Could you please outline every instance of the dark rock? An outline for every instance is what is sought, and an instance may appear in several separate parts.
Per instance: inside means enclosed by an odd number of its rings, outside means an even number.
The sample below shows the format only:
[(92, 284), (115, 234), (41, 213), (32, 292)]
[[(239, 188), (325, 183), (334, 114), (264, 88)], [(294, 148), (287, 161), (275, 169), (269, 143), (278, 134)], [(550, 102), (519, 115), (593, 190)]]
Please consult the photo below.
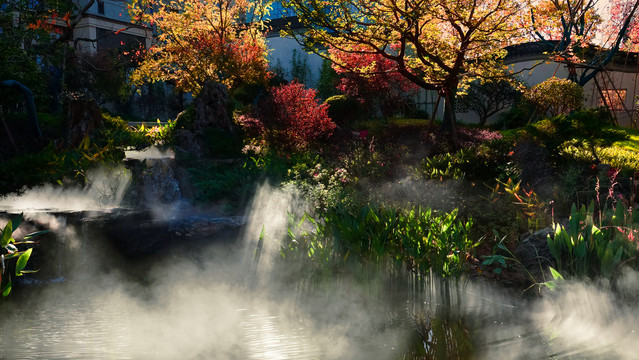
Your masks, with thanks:
[(125, 165), (131, 171), (134, 185), (127, 200), (130, 206), (148, 208), (160, 205), (168, 205), (176, 203), (182, 199), (181, 186), (177, 174), (180, 172), (173, 158), (161, 158), (153, 159), (149, 158), (141, 161), (136, 159), (126, 159)]
[(233, 132), (234, 128), (228, 110), (230, 102), (226, 86), (213, 82), (207, 82), (194, 102), (195, 112), (195, 117), (193, 127), (194, 131), (199, 132), (208, 127), (212, 127)]
[(180, 129), (176, 131), (174, 136), (176, 144), (180, 149), (186, 152), (191, 154), (197, 158), (201, 158), (203, 155), (201, 148), (201, 143), (197, 136), (192, 132), (188, 130)]
[(143, 211), (116, 214), (106, 219), (102, 219), (98, 224), (106, 238), (110, 242), (126, 256), (133, 256), (151, 254), (176, 246), (187, 245), (186, 240), (194, 241), (198, 239), (213, 240), (233, 230), (239, 231), (240, 227), (245, 224), (245, 219), (240, 217), (216, 217), (205, 215), (191, 215), (180, 218), (165, 220), (156, 219), (152, 212)]
[(552, 236), (555, 233), (551, 227), (547, 227), (527, 236), (520, 241), (514, 252), (515, 256), (521, 263), (527, 272), (533, 278), (532, 281), (539, 283), (553, 279), (549, 274), (549, 268), (553, 263), (553, 258), (548, 247), (547, 238), (548, 235)]

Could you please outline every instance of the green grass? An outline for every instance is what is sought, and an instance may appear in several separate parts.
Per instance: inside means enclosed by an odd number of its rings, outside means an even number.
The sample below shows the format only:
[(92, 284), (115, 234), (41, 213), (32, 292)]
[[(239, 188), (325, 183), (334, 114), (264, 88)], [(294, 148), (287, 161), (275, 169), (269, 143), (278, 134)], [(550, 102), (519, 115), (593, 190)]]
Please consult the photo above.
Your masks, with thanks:
[(626, 140), (618, 141), (612, 144), (615, 147), (619, 147), (625, 150), (634, 151), (639, 151), (639, 131), (635, 129), (625, 128), (618, 128), (618, 130), (625, 132), (628, 137)]

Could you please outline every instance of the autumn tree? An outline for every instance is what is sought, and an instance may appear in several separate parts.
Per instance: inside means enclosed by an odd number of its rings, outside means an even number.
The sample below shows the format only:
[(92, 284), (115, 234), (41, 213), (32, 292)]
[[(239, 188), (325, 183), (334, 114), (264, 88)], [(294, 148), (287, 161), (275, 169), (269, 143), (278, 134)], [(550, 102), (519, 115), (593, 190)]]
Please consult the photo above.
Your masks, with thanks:
[(605, 34), (606, 38), (611, 38), (615, 36), (624, 25), (624, 22), (628, 19), (630, 20), (622, 41), (620, 47), (623, 50), (635, 52), (639, 50), (639, 14), (635, 9), (633, 17), (629, 17), (636, 3), (636, 0), (613, 0), (610, 4), (610, 19)]
[(132, 21), (139, 21), (155, 28), (159, 34), (156, 42), (148, 51), (136, 70), (131, 74), (131, 79), (134, 84), (139, 85), (149, 82), (165, 81), (175, 84), (177, 89), (196, 95), (207, 81), (212, 81), (226, 85), (229, 90), (233, 90), (243, 83), (261, 82), (268, 78), (267, 49), (265, 41), (265, 29), (259, 17), (264, 8), (258, 2), (245, 0), (187, 0), (183, 1), (137, 0), (131, 4)]
[[(373, 54), (358, 52), (346, 52), (330, 47), (329, 54), (335, 71), (340, 77), (337, 86), (338, 90), (356, 99), (365, 106), (375, 111), (379, 110), (385, 118), (390, 116), (406, 102), (406, 98), (415, 94), (419, 87), (398, 72), (398, 63), (379, 54)], [(355, 45), (354, 49), (363, 48), (363, 45)]]
[(477, 77), (501, 76), (501, 60), (506, 54), (504, 47), (513, 41), (518, 34), (519, 27), (512, 20), (521, 10), (520, 2), (513, 0), (342, 0), (285, 0), (285, 4), (294, 10), (302, 24), (307, 28), (303, 38), (305, 45), (312, 48), (328, 46), (347, 53), (356, 53), (364, 55), (378, 55), (396, 63), (398, 73), (423, 89), (436, 91), (445, 99), (444, 130), (453, 131), (455, 122), (454, 102), (459, 86)]
[(639, 5), (639, 1), (623, 1), (623, 11), (619, 11), (618, 15), (615, 20), (616, 24), (614, 31), (610, 31), (596, 50), (590, 45), (597, 35), (596, 30), (602, 18), (596, 14), (597, 0), (541, 0), (533, 2), (530, 8), (530, 22), (531, 29), (537, 39), (545, 44), (554, 59), (567, 64), (569, 72), (569, 79), (583, 86), (595, 77), (614, 57), (626, 39), (630, 26), (635, 18)]

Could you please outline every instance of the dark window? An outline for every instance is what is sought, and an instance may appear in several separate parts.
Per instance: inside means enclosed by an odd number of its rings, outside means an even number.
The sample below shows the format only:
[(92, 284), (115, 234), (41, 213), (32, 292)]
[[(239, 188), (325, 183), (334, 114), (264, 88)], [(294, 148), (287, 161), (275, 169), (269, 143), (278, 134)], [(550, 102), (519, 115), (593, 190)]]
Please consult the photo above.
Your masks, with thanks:
[(98, 1), (98, 14), (104, 15), (105, 11), (104, 1)]
[(114, 49), (133, 48), (139, 48), (140, 46), (145, 44), (145, 38), (136, 36), (130, 34), (122, 33), (115, 34), (112, 30), (108, 30), (100, 28), (97, 28), (97, 45), (98, 51), (102, 51)]

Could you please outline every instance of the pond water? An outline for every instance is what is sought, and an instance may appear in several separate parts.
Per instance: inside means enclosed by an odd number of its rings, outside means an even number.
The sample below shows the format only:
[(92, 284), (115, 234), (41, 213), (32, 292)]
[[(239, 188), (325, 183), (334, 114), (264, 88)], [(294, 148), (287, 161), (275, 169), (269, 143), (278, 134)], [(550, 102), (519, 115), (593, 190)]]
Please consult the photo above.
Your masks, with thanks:
[[(639, 275), (625, 269), (618, 277), (614, 294), (601, 284), (567, 283), (557, 292), (526, 299), (501, 287), (475, 279), (444, 282), (433, 277), (416, 283), (383, 277), (337, 277), (311, 287), (297, 269), (287, 268), (279, 258), (277, 238), (285, 231), (286, 211), (302, 206), (294, 196), (264, 186), (258, 192), (242, 227), (195, 239), (176, 235), (167, 216), (144, 221), (158, 225), (149, 229), (131, 225), (127, 231), (148, 241), (160, 241), (160, 249), (127, 253), (113, 236), (122, 233), (104, 228), (115, 215), (126, 216), (128, 210), (112, 206), (77, 212), (77, 208), (53, 208), (52, 202), (40, 208), (31, 202), (24, 231), (47, 227), (54, 232), (34, 253), (32, 265), (42, 269), (14, 288), (14, 294), (0, 303), (0, 359), (445, 359), (492, 359), (593, 358), (636, 359), (638, 316)], [(263, 225), (267, 234), (258, 263), (255, 256), (259, 235)], [(15, 212), (21, 199), (4, 199), (13, 206), (4, 210)]]

